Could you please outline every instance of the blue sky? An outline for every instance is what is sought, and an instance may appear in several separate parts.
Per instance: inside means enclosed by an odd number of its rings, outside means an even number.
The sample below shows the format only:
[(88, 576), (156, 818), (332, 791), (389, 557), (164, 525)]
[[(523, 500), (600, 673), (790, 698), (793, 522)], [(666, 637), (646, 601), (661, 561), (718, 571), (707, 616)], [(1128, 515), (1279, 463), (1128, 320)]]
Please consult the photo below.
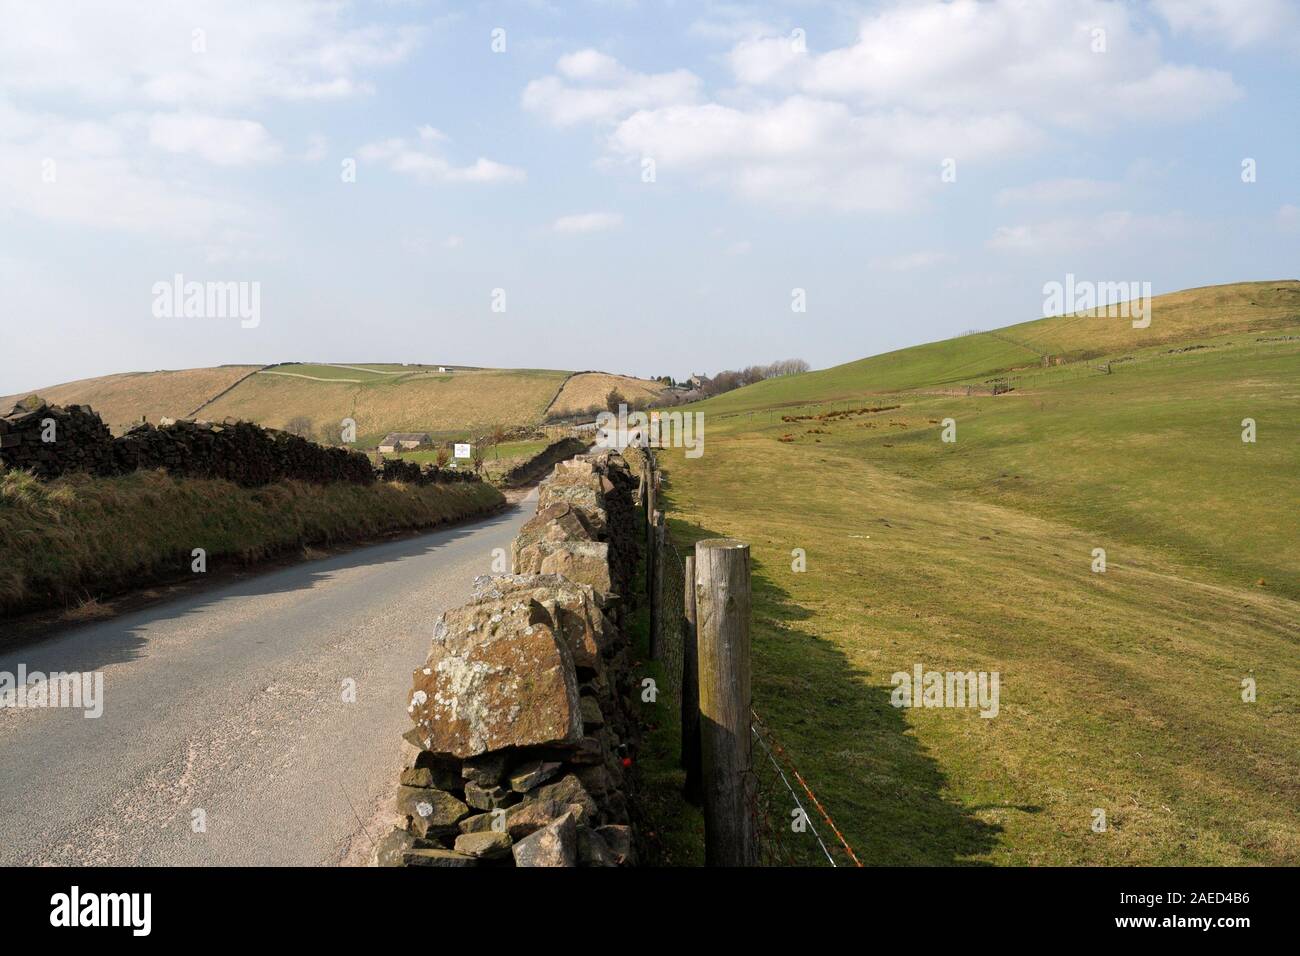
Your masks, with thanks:
[[(1292, 0), (1052, 0), (787, 4), (330, 2), (0, 3), (0, 293), (0, 394), (116, 371), (279, 361), (399, 361), (611, 370), (676, 376), (796, 356), (818, 366), (1041, 315), (1044, 283), (1073, 275), (1098, 281), (1151, 281), (1154, 290), (1300, 275), (1300, 5)], [(260, 282), (261, 320), (254, 329), (228, 318), (156, 318), (152, 287), (180, 272), (186, 280)], [(791, 311), (792, 289), (806, 290), (807, 312)], [(491, 310), (493, 289), (505, 289), (505, 312)], [(1245, 159), (1255, 160), (1256, 181), (1242, 182)]]

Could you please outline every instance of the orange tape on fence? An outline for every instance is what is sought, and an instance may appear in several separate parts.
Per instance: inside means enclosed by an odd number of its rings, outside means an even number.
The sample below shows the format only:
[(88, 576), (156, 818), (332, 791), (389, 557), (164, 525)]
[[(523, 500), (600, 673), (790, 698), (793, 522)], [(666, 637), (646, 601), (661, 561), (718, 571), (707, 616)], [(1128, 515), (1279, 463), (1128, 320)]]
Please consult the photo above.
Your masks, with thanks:
[(774, 749), (786, 763), (794, 776), (803, 788), (814, 805), (830, 827), (855, 865), (859, 867), (863, 866), (851, 847), (829, 814), (794, 765), (788, 754), (772, 732), (770, 726), (759, 716), (755, 710), (751, 709), (752, 717), (763, 726), (771, 740)]

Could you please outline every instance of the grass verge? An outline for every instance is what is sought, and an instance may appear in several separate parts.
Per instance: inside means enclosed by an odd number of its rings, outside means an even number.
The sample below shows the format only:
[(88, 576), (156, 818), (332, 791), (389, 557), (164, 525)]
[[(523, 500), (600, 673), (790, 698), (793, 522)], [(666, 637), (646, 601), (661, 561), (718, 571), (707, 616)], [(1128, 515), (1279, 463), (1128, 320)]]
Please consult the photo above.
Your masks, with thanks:
[(303, 546), (338, 544), (398, 531), (431, 527), (486, 513), (505, 501), (499, 491), (484, 483), (473, 482), (412, 486), (396, 483), (315, 485), (292, 480), (249, 489), (221, 480), (176, 478), (163, 471), (143, 471), (112, 479), (76, 474), (45, 483), (22, 471), (0, 471), (0, 612), (9, 615), (48, 607), (88, 605), (92, 600), (135, 587), (167, 581), (190, 574), (194, 548), (204, 548), (208, 571), (226, 563), (249, 564)]

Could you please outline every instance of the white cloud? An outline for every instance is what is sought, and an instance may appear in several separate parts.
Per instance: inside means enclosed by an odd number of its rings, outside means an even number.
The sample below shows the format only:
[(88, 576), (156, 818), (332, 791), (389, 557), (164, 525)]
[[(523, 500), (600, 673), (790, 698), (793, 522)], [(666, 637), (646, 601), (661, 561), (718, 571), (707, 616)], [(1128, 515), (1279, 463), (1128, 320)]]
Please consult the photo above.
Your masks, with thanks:
[(562, 56), (557, 63), (558, 74), (530, 82), (523, 91), (522, 102), (525, 108), (538, 114), (554, 125), (563, 127), (585, 122), (608, 122), (635, 110), (695, 101), (700, 85), (699, 78), (685, 69), (659, 74), (645, 74), (628, 70), (611, 57), (589, 49)]
[(416, 48), (423, 31), (414, 27), (347, 26), (349, 4), (291, 0), (266, 3), (259, 0), (170, 0), (165, 5), (137, 0), (102, 0), (68, 9), (67, 4), (0, 0), (0, 84), (12, 94), (69, 94), (93, 102), (145, 102), (157, 105), (232, 107), (272, 100), (324, 99), (355, 95), (370, 89), (362, 71), (399, 63)]
[(747, 198), (785, 206), (829, 206), (843, 209), (892, 210), (907, 208), (928, 191), (939, 187), (941, 158), (958, 155), (972, 161), (1008, 155), (1037, 144), (1037, 133), (1011, 113), (968, 117), (924, 116), (902, 112), (856, 114), (846, 104), (794, 95), (776, 103), (739, 108), (712, 103), (636, 112), (618, 125), (608, 139), (609, 150), (628, 159), (653, 156), (661, 176), (678, 168), (701, 173), (707, 181), (732, 188)]
[(152, 145), (171, 153), (192, 153), (214, 164), (238, 166), (269, 162), (278, 158), (282, 152), (261, 123), (248, 120), (236, 120), (191, 113), (170, 114), (154, 114), (149, 121), (149, 140)]
[[(187, 237), (205, 244), (211, 256), (244, 255), (253, 239), (248, 223), (265, 224), (267, 215), (250, 216), (243, 200), (220, 197), (216, 175), (192, 159), (234, 168), (276, 160), (284, 151), (262, 122), (232, 114), (282, 103), (357, 95), (371, 88), (366, 72), (399, 62), (416, 47), (422, 28), (355, 25), (349, 1), (172, 0), (164, 5), (137, 0), (104, 0), (72, 4), (0, 0), (0, 208), (67, 225)], [(323, 156), (324, 140), (313, 137), (301, 159)], [(57, 171), (56, 182), (43, 181), (47, 159)], [(492, 170), (476, 169), (464, 175), (490, 175)]]
[(1193, 227), (1182, 213), (1143, 215), (1124, 210), (1111, 210), (1092, 217), (1065, 217), (1029, 224), (999, 226), (986, 244), (990, 249), (1006, 252), (1035, 252), (1054, 253), (1071, 252), (1092, 248), (1176, 240), (1193, 232)]
[[(560, 127), (591, 122), (605, 126), (602, 167), (653, 158), (659, 177), (686, 173), (706, 184), (734, 191), (749, 200), (794, 208), (881, 211), (910, 209), (942, 188), (939, 164), (951, 157), (959, 167), (1021, 158), (1057, 140), (1062, 130), (1094, 134), (1134, 124), (1189, 120), (1241, 95), (1228, 73), (1166, 61), (1158, 33), (1143, 27), (1137, 12), (1125, 5), (1094, 0), (954, 0), (950, 3), (899, 2), (862, 19), (856, 40), (846, 46), (819, 53), (783, 35), (747, 38), (734, 45), (728, 58), (737, 87), (708, 98), (697, 77), (685, 71), (641, 74), (592, 49), (561, 57), (554, 74), (527, 84), (523, 105)], [(1107, 51), (1093, 53), (1093, 29), (1106, 30)], [(1026, 201), (1033, 195), (1009, 191), (1005, 201)]]
[(592, 212), (565, 216), (556, 219), (552, 226), (553, 231), (564, 234), (583, 234), (604, 231), (615, 228), (622, 224), (622, 216), (616, 213), (598, 212)]
[(1300, 10), (1293, 0), (1155, 0), (1154, 7), (1167, 21), (1173, 30), (1197, 35), (1205, 39), (1222, 42), (1231, 49), (1237, 50), (1255, 46), (1278, 45), (1300, 46)]
[(189, 183), (171, 181), (157, 165), (133, 151), (132, 146), (141, 135), (142, 118), (125, 113), (102, 121), (70, 120), (53, 114), (26, 112), (0, 101), (0, 209), (72, 226), (110, 229), (183, 238), (199, 238), (211, 231), (248, 220), (247, 210), (239, 203), (218, 198)]
[(1288, 232), (1300, 231), (1300, 207), (1290, 203), (1282, 205), (1277, 211), (1275, 217), (1278, 227), (1282, 230)]
[[(742, 41), (728, 57), (737, 80), (747, 85), (850, 100), (871, 107), (912, 109), (931, 112), (1016, 110), (1045, 124), (1090, 128), (1138, 119), (1162, 120), (1200, 114), (1241, 94), (1229, 75), (1221, 71), (1168, 64), (1163, 60), (1159, 35), (1142, 29), (1129, 8), (1100, 0), (954, 0), (950, 3), (901, 3), (861, 20), (855, 43), (819, 54), (797, 52), (787, 36)], [(1092, 52), (1093, 30), (1105, 30), (1106, 53)]]
[(430, 138), (421, 131), (420, 144), (413, 144), (402, 138), (393, 138), (364, 145), (357, 152), (362, 161), (381, 163), (396, 172), (409, 175), (427, 183), (475, 183), (518, 182), (527, 178), (524, 170), (481, 157), (468, 166), (457, 166), (435, 151), (431, 144), (446, 139), (440, 135)]
[(1059, 178), (1039, 181), (1020, 186), (1005, 188), (996, 195), (997, 202), (1003, 205), (1021, 203), (1058, 204), (1103, 199), (1114, 194), (1119, 188), (1117, 183), (1085, 178)]

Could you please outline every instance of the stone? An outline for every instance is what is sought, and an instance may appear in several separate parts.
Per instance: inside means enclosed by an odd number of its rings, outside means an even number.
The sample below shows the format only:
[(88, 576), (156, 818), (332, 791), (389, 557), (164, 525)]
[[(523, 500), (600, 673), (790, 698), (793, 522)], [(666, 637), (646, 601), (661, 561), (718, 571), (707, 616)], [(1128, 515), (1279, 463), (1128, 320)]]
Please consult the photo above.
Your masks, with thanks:
[(488, 753), (465, 761), (462, 765), (462, 776), (464, 780), (483, 786), (493, 786), (501, 782), (504, 776), (507, 764), (507, 755), (503, 753)]
[(493, 813), (477, 813), (470, 817), (466, 817), (455, 826), (464, 834), (480, 834), (486, 830), (491, 830), (491, 824), (497, 815)]
[(551, 625), (567, 643), (576, 667), (594, 671), (600, 667), (601, 659), (612, 652), (619, 640), (617, 630), (604, 611), (604, 594), (599, 594), (589, 585), (572, 581), (555, 574), (514, 574), (476, 579), (476, 601), (503, 599), (512, 596), (519, 600), (529, 597), (539, 602), (549, 615)]
[(585, 766), (575, 769), (574, 773), (578, 778), (586, 791), (596, 797), (601, 797), (615, 787), (610, 773), (604, 766), (596, 765), (594, 766)]
[(605, 722), (599, 704), (594, 697), (584, 696), (580, 702), (580, 709), (584, 730), (589, 732), (603, 727)]
[(506, 830), (513, 840), (518, 841), (548, 825), (566, 810), (561, 805), (551, 801), (530, 800), (513, 806), (506, 811)]
[(558, 574), (572, 581), (588, 585), (601, 593), (614, 591), (610, 570), (609, 545), (604, 542), (571, 541), (563, 542), (542, 541), (520, 551), (521, 571), (545, 574)]
[(595, 828), (595, 833), (601, 837), (619, 865), (633, 865), (635, 861), (635, 854), (632, 830), (629, 826), (621, 825), (608, 825)]
[(570, 773), (556, 783), (543, 786), (527, 794), (524, 801), (506, 810), (506, 828), (511, 837), (517, 841), (546, 826), (566, 813), (572, 814), (576, 823), (591, 825), (597, 822), (598, 807), (576, 776)]
[(455, 851), (476, 858), (500, 858), (511, 854), (512, 840), (506, 832), (485, 831), (463, 834), (457, 837), (455, 843)]
[(406, 851), (420, 847), (428, 847), (428, 842), (419, 839), (405, 829), (393, 828), (377, 843), (372, 859), (372, 865), (382, 867), (393, 867), (403, 865), (403, 856)]
[(475, 857), (454, 851), (441, 848), (407, 850), (403, 857), (403, 865), (408, 866), (437, 867), (467, 867), (476, 865), (478, 861)]
[(521, 550), (540, 541), (597, 540), (597, 536), (583, 512), (568, 502), (560, 501), (538, 511), (536, 515), (523, 525), (511, 545), (512, 565), (515, 573), (523, 573), (518, 565), (518, 556)]
[(577, 843), (578, 861), (581, 866), (602, 867), (612, 867), (618, 865), (619, 859), (606, 843), (603, 837), (588, 826), (579, 826), (577, 830)]
[(415, 670), (409, 712), (424, 738), (425, 750), (465, 758), (509, 747), (575, 743), (583, 737), (575, 667), (567, 643), (557, 636), (545, 611), (537, 601), (506, 599), (470, 605), (445, 612), (435, 624), (431, 650), (424, 667)]
[(428, 788), (434, 788), (442, 790), (460, 790), (463, 784), (458, 773), (453, 774), (449, 772), (435, 772), (435, 768), (418, 766), (403, 769), (400, 778), (400, 783), (406, 786)]
[(577, 827), (573, 814), (567, 812), (558, 819), (533, 833), (514, 845), (512, 849), (516, 865), (522, 867), (574, 867), (577, 861)]
[(428, 777), (433, 781), (430, 785), (439, 789), (451, 791), (460, 791), (463, 787), (460, 761), (439, 756), (425, 751), (418, 753), (412, 763), (408, 765), (411, 769), (428, 770)]
[(570, 763), (577, 765), (598, 765), (603, 763), (605, 758), (600, 741), (597, 737), (589, 735), (582, 738), (568, 759)]
[(514, 802), (518, 798), (515, 793), (499, 785), (485, 787), (468, 781), (465, 786), (465, 800), (472, 807), (482, 810), (490, 810), (502, 807)]
[(534, 760), (522, 765), (511, 772), (509, 779), (511, 789), (518, 793), (524, 793), (531, 790), (554, 777), (563, 764), (557, 761), (553, 762)]
[(419, 837), (435, 836), (456, 832), (456, 824), (470, 813), (470, 807), (450, 794), (436, 789), (400, 786), (397, 799), (397, 812), (399, 819), (405, 819), (408, 828)]

